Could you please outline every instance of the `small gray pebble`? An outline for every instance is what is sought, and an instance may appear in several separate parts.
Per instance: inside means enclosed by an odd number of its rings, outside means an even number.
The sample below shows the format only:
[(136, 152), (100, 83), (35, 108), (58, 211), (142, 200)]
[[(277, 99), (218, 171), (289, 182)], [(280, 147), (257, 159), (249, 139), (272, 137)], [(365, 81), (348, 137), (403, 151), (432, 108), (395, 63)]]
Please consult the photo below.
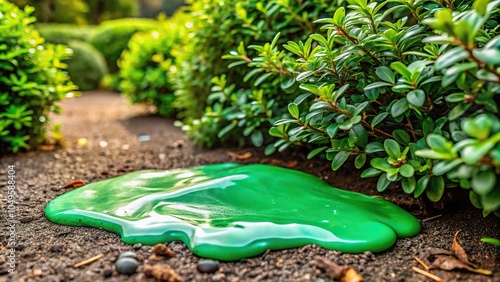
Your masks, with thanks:
[(141, 249), (143, 245), (140, 243), (136, 243), (138, 244), (134, 244), (133, 247), (132, 245), (133, 249), (137, 250)]
[(123, 258), (132, 258), (136, 259), (136, 253), (131, 251), (127, 251), (122, 253), (118, 256), (118, 259)]
[(108, 268), (103, 271), (103, 276), (107, 278), (107, 277), (111, 277), (113, 273), (113, 270)]
[(119, 258), (115, 263), (115, 267), (118, 272), (122, 274), (125, 274), (130, 275), (136, 272), (137, 266), (138, 268), (139, 263), (136, 259), (128, 257), (123, 257), (125, 258)]
[(197, 270), (202, 273), (212, 273), (216, 272), (219, 268), (219, 263), (216, 261), (208, 259), (204, 260), (200, 260), (197, 265)]

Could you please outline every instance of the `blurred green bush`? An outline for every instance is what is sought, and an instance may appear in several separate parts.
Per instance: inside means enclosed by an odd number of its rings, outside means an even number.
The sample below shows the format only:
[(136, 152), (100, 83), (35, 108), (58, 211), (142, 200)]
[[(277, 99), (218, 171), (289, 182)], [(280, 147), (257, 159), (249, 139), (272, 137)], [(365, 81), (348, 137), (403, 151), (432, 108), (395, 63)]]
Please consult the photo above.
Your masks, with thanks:
[(122, 52), (127, 49), (128, 43), (133, 34), (139, 31), (150, 31), (157, 28), (157, 21), (148, 19), (141, 19), (128, 18), (124, 19), (121, 19), (106, 21), (100, 24), (95, 33), (90, 40), (90, 43), (103, 54), (106, 61), (109, 72), (113, 74), (118, 72), (119, 68), (118, 67), (117, 62), (120, 57)]
[(32, 7), (27, 7), (23, 10), (5, 0), (0, 0), (0, 74), (0, 134), (0, 154), (15, 152), (32, 148), (42, 143), (46, 132), (46, 127), (51, 112), (58, 113), (59, 109), (57, 102), (69, 95), (77, 88), (70, 82), (68, 74), (62, 70), (66, 67), (61, 61), (69, 56), (70, 52), (65, 46), (61, 45), (44, 44), (44, 40), (33, 27), (32, 23), (35, 22), (35, 18), (30, 16), (33, 11)]
[(102, 21), (136, 16), (138, 12), (138, 5), (136, 0), (42, 0), (12, 0), (10, 1), (22, 8), (28, 5), (35, 7), (34, 15), (38, 20), (38, 22), (49, 23), (57, 23), (86, 24), (98, 24)]
[(45, 23), (50, 22), (63, 23), (82, 24), (86, 23), (86, 15), (89, 10), (85, 0), (70, 0), (72, 1), (64, 0), (10, 0), (15, 4), (21, 8), (23, 8), (27, 5), (31, 6), (35, 8), (33, 14), (37, 19), (37, 21)]
[(337, 1), (321, 0), (308, 1), (286, 0), (264, 2), (255, 0), (244, 1), (228, 0), (215, 1), (205, 0), (188, 0), (186, 9), (190, 19), (186, 26), (186, 33), (183, 37), (184, 41), (175, 52), (177, 71), (173, 76), (176, 85), (177, 107), (182, 109), (180, 116), (184, 123), (183, 129), (198, 145), (211, 146), (228, 141), (240, 143), (250, 140), (254, 145), (261, 146), (264, 141), (264, 135), (276, 119), (286, 112), (286, 104), (289, 98), (287, 93), (294, 89), (295, 85), (294, 79), (287, 78), (283, 80), (279, 78), (266, 80), (267, 75), (261, 76), (243, 63), (238, 62), (237, 67), (221, 57), (239, 48), (240, 52), (244, 52), (250, 57), (258, 53), (252, 49), (246, 50), (245, 46), (260, 44), (272, 40), (278, 30), (282, 35), (276, 44), (283, 44), (290, 40), (303, 40), (315, 31), (314, 20), (334, 10), (338, 5)]
[(72, 40), (78, 40), (86, 42), (90, 42), (90, 40), (96, 31), (98, 26), (81, 25), (69, 24), (47, 23), (37, 23), (35, 27), (42, 37), (47, 41), (51, 43), (58, 44), (66, 44)]
[(73, 53), (71, 57), (64, 61), (68, 66), (67, 70), (73, 82), (78, 86), (79, 90), (84, 91), (98, 89), (103, 79), (108, 72), (106, 63), (102, 54), (87, 42), (76, 40), (72, 40), (67, 43), (68, 47), (72, 49)]
[(120, 87), (122, 91), (129, 99), (133, 103), (142, 103), (156, 106), (158, 114), (165, 116), (170, 116), (174, 113), (173, 102), (175, 98), (173, 86), (170, 80), (170, 73), (174, 59), (171, 54), (171, 50), (173, 45), (178, 43), (178, 38), (177, 29), (166, 20), (162, 20), (157, 23), (157, 29), (152, 31), (135, 33), (128, 44), (128, 49), (123, 52), (119, 62), (120, 70)]
[(91, 45), (89, 41), (97, 30), (97, 26), (84, 26), (68, 24), (37, 24), (36, 27), (40, 34), (47, 42), (57, 44), (62, 44), (66, 45), (73, 50), (73, 56), (64, 61), (68, 66), (67, 70), (74, 83), (83, 91), (97, 89), (100, 85), (103, 79), (108, 72), (106, 63), (102, 54)]
[(138, 7), (137, 0), (84, 0), (86, 3), (88, 8), (87, 19), (88, 23), (94, 24), (98, 24), (104, 21), (122, 18), (132, 17), (138, 15)]

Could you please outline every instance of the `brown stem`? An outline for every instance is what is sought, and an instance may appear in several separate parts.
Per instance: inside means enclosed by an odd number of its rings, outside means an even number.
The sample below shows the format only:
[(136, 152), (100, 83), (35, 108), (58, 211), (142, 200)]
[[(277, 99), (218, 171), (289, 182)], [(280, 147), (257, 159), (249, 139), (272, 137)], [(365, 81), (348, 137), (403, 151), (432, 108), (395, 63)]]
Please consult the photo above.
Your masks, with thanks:
[(300, 17), (288, 6), (286, 6), (287, 11), (291, 14), (294, 19), (299, 22), (304, 24), (310, 33), (314, 32), (314, 29), (309, 21), (305, 20)]
[(484, 62), (480, 60), (476, 57), (473, 54), (473, 46), (472, 48), (468, 46), (467, 46), (461, 42), (461, 43), (469, 54), (470, 58), (480, 67), (485, 69), (491, 73), (492, 73), (497, 77), (497, 81), (495, 82), (500, 82), (500, 73), (495, 69), (488, 65)]
[(413, 125), (412, 124), (409, 118), (407, 116), (406, 120), (407, 118), (407, 123), (409, 127), (413, 138), (416, 143), (418, 140), (418, 139), (414, 131)]
[(346, 36), (345, 37), (359, 48), (373, 60), (378, 64), (381, 64), (381, 62), (376, 58), (374, 54), (373, 54), (361, 45), (359, 43), (357, 39), (350, 36), (347, 32), (343, 27), (337, 25), (336, 28), (340, 31), (340, 35)]
[(372, 16), (371, 18), (370, 16), (369, 21), (370, 19), (370, 23), (372, 27), (373, 32), (376, 34), (378, 33), (375, 23)]
[(372, 126), (365, 121), (363, 119), (360, 123), (365, 127), (379, 134), (389, 138), (393, 138), (394, 137), (390, 134), (374, 127), (370, 127)]
[(301, 120), (297, 119), (298, 124), (301, 126), (311, 130), (315, 131), (324, 135), (328, 136), (326, 132), (326, 131), (321, 130), (312, 126), (304, 124)]

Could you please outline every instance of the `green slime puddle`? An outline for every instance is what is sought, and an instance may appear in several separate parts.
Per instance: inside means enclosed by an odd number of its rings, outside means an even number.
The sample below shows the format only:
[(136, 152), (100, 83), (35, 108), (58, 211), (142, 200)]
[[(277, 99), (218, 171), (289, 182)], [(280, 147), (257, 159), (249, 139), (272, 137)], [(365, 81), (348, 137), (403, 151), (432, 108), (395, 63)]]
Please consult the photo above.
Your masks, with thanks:
[(193, 253), (202, 257), (229, 261), (257, 255), (269, 249), (276, 250), (314, 244), (330, 249), (352, 253), (360, 253), (366, 251), (379, 252), (387, 249), (393, 245), (397, 237), (407, 237), (415, 235), (421, 230), (417, 219), (396, 205), (383, 199), (334, 188), (314, 176), (298, 171), (267, 165), (243, 165), (227, 163), (164, 171), (156, 170), (138, 171), (114, 178), (86, 185), (66, 193), (51, 201), (46, 207), (45, 214), (48, 219), (56, 223), (75, 226), (90, 226), (107, 230), (121, 235), (123, 241), (130, 244), (140, 243), (149, 245), (177, 240), (184, 242)]

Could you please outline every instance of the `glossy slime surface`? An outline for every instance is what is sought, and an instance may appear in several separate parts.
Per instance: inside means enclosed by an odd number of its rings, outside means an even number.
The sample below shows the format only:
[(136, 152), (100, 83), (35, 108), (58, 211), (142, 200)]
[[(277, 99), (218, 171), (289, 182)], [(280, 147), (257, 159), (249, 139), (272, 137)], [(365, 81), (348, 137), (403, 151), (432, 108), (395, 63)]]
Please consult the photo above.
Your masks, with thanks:
[(421, 230), (417, 219), (399, 207), (385, 200), (334, 188), (312, 175), (284, 168), (260, 164), (248, 165), (227, 163), (164, 171), (156, 170), (138, 171), (114, 178), (86, 185), (59, 196), (47, 205), (45, 212), (48, 219), (58, 224), (101, 228), (121, 235), (123, 241), (130, 244), (140, 243), (149, 245), (177, 240), (184, 242), (193, 253), (202, 257), (223, 260), (236, 260), (257, 255), (269, 249), (275, 250), (314, 244), (330, 249), (353, 253), (368, 251), (379, 252), (387, 249), (393, 245), (397, 237), (407, 237), (415, 235)]

